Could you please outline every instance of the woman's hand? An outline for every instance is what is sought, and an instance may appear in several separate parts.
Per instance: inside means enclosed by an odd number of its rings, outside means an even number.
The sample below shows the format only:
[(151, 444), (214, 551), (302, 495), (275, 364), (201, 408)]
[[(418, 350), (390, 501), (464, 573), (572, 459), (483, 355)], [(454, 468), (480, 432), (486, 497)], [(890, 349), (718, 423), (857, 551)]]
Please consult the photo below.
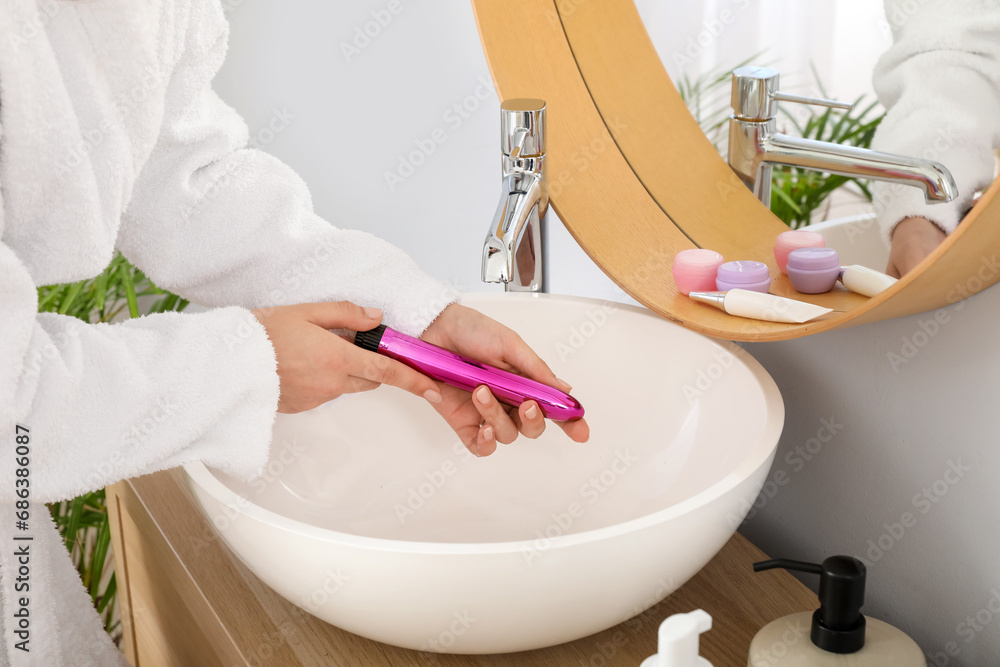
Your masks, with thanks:
[[(515, 332), (477, 311), (458, 304), (448, 306), (421, 336), (423, 340), (503, 369), (519, 373), (534, 380), (568, 391), (572, 388), (557, 377), (545, 363)], [(547, 424), (536, 401), (526, 401), (518, 409), (499, 403), (486, 386), (481, 386), (471, 393), (441, 384), (443, 401), (433, 406), (457, 433), (470, 452), (478, 456), (486, 456), (494, 452), (498, 442), (510, 444), (521, 434), (529, 438), (538, 438)], [(556, 423), (575, 442), (585, 442), (589, 436), (589, 427), (584, 419)]]
[(371, 390), (384, 383), (400, 387), (433, 403), (440, 403), (442, 399), (439, 386), (435, 381), (395, 360), (362, 349), (328, 330), (341, 328), (362, 331), (371, 329), (381, 324), (382, 312), (377, 309), (366, 309), (347, 301), (311, 303), (252, 310), (253, 315), (263, 324), (276, 353), (280, 388), (278, 412), (293, 413), (311, 409), (344, 394)]
[(903, 218), (893, 230), (890, 255), (886, 273), (891, 276), (899, 279), (911, 270), (924, 259), (946, 238), (946, 234), (936, 225), (928, 219), (920, 217)]

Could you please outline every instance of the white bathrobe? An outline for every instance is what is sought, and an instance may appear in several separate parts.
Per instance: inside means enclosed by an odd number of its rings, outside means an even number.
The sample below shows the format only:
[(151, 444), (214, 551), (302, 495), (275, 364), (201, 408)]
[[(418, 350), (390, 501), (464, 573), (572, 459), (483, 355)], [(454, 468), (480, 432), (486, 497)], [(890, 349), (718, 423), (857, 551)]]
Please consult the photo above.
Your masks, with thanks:
[(994, 149), (1000, 146), (1000, 3), (996, 0), (885, 0), (886, 19), (893, 33), (894, 45), (879, 59), (873, 74), (873, 86), (887, 113), (872, 142), (873, 149), (932, 159), (945, 165), (954, 176), (960, 195), (950, 203), (926, 204), (922, 189), (874, 181), (871, 191), (883, 236), (887, 243), (896, 224), (906, 217), (917, 216), (931, 220), (950, 234), (972, 204), (973, 194), (989, 186), (994, 174)]
[[(67, 498), (127, 478), (199, 460), (246, 479), (261, 470), (266, 460), (279, 389), (274, 349), (248, 307), (345, 299), (384, 310), (387, 325), (418, 335), (457, 294), (423, 273), (402, 251), (364, 232), (336, 229), (313, 213), (308, 189), (291, 169), (264, 153), (246, 148), (249, 132), (240, 117), (211, 91), (210, 82), (227, 52), (227, 26), (218, 0), (1, 0), (0, 5), (0, 493), (1, 665), (116, 665), (124, 661), (105, 635), (42, 503)], [(199, 303), (220, 307), (201, 314), (158, 314), (115, 325), (88, 325), (65, 316), (37, 313), (36, 286), (95, 277), (111, 260), (115, 246), (159, 285)], [(30, 429), (30, 507), (29, 530), (15, 530), (15, 425)], [(30, 652), (19, 651), (14, 618), (22, 596), (29, 598)], [(15, 550), (29, 545), (30, 591), (14, 591), (19, 565)]]

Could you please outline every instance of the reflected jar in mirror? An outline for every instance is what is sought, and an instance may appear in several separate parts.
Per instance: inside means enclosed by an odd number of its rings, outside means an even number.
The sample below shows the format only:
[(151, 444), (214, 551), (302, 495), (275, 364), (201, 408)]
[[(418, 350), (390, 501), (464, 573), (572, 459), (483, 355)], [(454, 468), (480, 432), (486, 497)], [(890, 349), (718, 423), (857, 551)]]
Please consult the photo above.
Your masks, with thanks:
[(789, 253), (798, 248), (816, 247), (820, 248), (825, 247), (825, 240), (820, 233), (800, 230), (792, 230), (781, 233), (777, 236), (774, 247), (774, 256), (778, 267), (781, 272), (787, 275), (787, 262)]
[(831, 248), (819, 248), (813, 247), (796, 249), (789, 253), (787, 261), (787, 274), (794, 288), (799, 292), (806, 294), (817, 294), (832, 291), (840, 275), (841, 269), (838, 252)]
[(693, 291), (710, 291), (716, 289), (716, 278), (719, 267), (723, 265), (724, 259), (722, 255), (717, 252), (706, 249), (688, 249), (677, 253), (674, 259), (672, 267), (672, 272), (676, 286), (682, 294), (687, 295)]
[(764, 293), (768, 292), (771, 280), (767, 265), (761, 262), (745, 260), (726, 262), (719, 268), (716, 281), (716, 290), (725, 291), (732, 289), (744, 289)]

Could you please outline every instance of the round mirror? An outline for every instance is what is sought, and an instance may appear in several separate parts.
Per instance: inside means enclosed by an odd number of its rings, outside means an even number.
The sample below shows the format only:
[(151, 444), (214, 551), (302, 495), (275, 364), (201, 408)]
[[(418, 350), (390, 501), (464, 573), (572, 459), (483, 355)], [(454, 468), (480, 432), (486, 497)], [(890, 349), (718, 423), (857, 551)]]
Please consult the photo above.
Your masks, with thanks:
[[(837, 22), (850, 13), (839, 4), (712, 2), (712, 12), (685, 26), (668, 4), (641, 0), (638, 8), (631, 0), (535, 2), (524, 0), (474, 0), (482, 40), (500, 96), (545, 98), (549, 115), (550, 200), (565, 225), (592, 259), (629, 294), (664, 317), (710, 335), (738, 340), (777, 340), (929, 310), (960, 300), (998, 281), (1000, 274), (989, 267), (1000, 244), (999, 208), (992, 185), (959, 226), (930, 256), (885, 292), (870, 298), (840, 288), (816, 295), (799, 294), (777, 268), (772, 251), (776, 236), (791, 226), (816, 225), (847, 262), (882, 270), (887, 252), (869, 203), (872, 176), (910, 183), (897, 186), (936, 197), (946, 179), (930, 169), (916, 174), (928, 156), (902, 156), (912, 161), (864, 161), (881, 112), (870, 89), (872, 66), (892, 40), (886, 20), (865, 22), (871, 34), (859, 34), (848, 24), (837, 33)], [(733, 317), (680, 295), (669, 271), (677, 251), (708, 247), (730, 260), (757, 260), (770, 266), (772, 293), (832, 308), (832, 313), (806, 324), (781, 324)], [(771, 144), (792, 167), (776, 163), (762, 174), (759, 159), (748, 168), (732, 168), (731, 122), (755, 127), (771, 121)], [(857, 104), (850, 111), (802, 105), (795, 97), (825, 98), (831, 90)], [(775, 70), (774, 78), (755, 73), (734, 97), (732, 70), (753, 65)], [(830, 37), (795, 29), (795, 25), (833, 25)], [(879, 12), (881, 3), (855, 2), (861, 11)], [(803, 145), (802, 138), (824, 142), (830, 148)], [(753, 95), (763, 90), (770, 96), (763, 103)], [(793, 153), (812, 148), (807, 160)], [(743, 138), (761, 139), (756, 129)], [(731, 121), (735, 101), (741, 107)]]

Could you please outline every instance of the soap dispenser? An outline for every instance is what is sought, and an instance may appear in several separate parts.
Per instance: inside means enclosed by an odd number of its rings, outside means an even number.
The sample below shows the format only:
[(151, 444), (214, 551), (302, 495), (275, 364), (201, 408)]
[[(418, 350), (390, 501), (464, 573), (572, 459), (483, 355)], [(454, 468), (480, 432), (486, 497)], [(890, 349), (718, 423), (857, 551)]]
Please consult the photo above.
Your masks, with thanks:
[(699, 656), (699, 635), (711, 629), (713, 618), (706, 612), (699, 609), (688, 613), (676, 614), (669, 617), (661, 623), (658, 633), (658, 653), (644, 660), (639, 667), (712, 667), (711, 663)]
[(748, 667), (848, 667), (925, 667), (926, 662), (918, 645), (899, 629), (873, 618), (866, 619), (860, 611), (863, 606), (866, 580), (866, 567), (860, 560), (847, 556), (833, 556), (818, 564), (780, 559), (754, 563), (754, 571), (777, 568), (820, 575), (819, 595), (820, 607), (814, 612), (803, 612), (783, 617), (766, 626), (752, 639)]

